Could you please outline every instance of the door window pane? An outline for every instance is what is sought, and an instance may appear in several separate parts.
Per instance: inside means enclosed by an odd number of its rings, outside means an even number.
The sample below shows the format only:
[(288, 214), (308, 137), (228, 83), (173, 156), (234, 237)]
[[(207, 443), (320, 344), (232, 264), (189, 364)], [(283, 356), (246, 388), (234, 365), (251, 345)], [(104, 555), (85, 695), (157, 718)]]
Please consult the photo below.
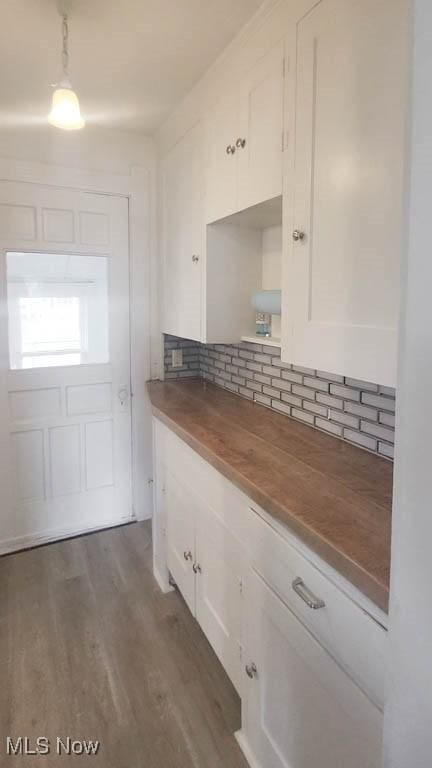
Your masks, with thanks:
[(16, 369), (74, 365), (94, 363), (105, 363), (109, 361), (108, 311), (108, 258), (103, 256), (88, 256), (8, 252), (7, 257), (7, 272), (10, 368)]

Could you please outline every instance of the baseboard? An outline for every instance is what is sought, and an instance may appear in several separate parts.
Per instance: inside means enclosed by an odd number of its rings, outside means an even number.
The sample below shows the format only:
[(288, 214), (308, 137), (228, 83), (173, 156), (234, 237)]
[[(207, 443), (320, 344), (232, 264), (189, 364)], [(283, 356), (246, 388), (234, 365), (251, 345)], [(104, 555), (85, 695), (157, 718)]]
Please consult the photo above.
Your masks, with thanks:
[(156, 565), (154, 563), (153, 570), (153, 574), (156, 581), (162, 593), (167, 594), (175, 590), (167, 581), (162, 575)]
[(126, 517), (117, 517), (99, 521), (96, 525), (78, 526), (72, 526), (48, 530), (43, 532), (26, 535), (7, 540), (0, 541), (0, 556), (46, 544), (52, 542), (77, 536), (130, 523), (136, 519), (132, 516)]
[(251, 750), (250, 749), (246, 739), (245, 739), (243, 731), (239, 729), (234, 735), (241, 749), (244, 756), (249, 764), (250, 768), (263, 768), (256, 760)]

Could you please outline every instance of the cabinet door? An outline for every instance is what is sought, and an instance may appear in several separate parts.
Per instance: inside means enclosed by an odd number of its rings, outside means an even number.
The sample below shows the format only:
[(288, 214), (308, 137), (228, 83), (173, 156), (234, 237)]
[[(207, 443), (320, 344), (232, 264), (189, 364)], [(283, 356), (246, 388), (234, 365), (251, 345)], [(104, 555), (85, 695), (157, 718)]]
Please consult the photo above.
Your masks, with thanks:
[(240, 93), (240, 117), (237, 140), (239, 138), (238, 157), (238, 209), (241, 210), (282, 194), (284, 81), (284, 46), (282, 41), (256, 63), (243, 80)]
[(195, 523), (194, 519), (195, 503), (194, 498), (187, 488), (180, 484), (170, 473), (166, 471), (165, 484), (166, 543), (166, 559), (168, 569), (171, 573), (191, 612), (195, 614), (195, 575), (193, 569), (193, 565), (195, 561)]
[(163, 328), (164, 332), (190, 339), (201, 341), (202, 277), (204, 216), (203, 205), (202, 163), (203, 146), (201, 125), (197, 123), (170, 152), (163, 162), (163, 247), (164, 269), (164, 315)]
[(197, 561), (201, 570), (197, 574), (196, 591), (196, 617), (209, 641), (235, 686), (239, 689), (240, 681), (240, 657), (241, 643), (240, 639), (242, 571), (242, 563), (243, 559), (241, 546), (216, 515), (205, 505), (200, 503), (196, 517), (197, 524), (196, 533)]
[(289, 318), (285, 333), (283, 357), (293, 363), (388, 385), (395, 385), (400, 256), (402, 237), (402, 187), (404, 140), (406, 34), (404, 0), (323, 0), (297, 24), (297, 68), (296, 81), (294, 227), (305, 236), (293, 243), (291, 231), (286, 233), (292, 249), (286, 284), (285, 310)]
[(245, 617), (244, 640), (244, 662), (256, 664), (256, 671), (250, 669), (251, 679), (245, 674), (242, 702), (242, 731), (240, 740), (261, 768), (370, 768), (379, 768), (381, 760), (382, 715), (308, 632), (276, 595), (257, 575), (251, 574), (244, 592)]
[(237, 166), (238, 150), (235, 145), (238, 134), (238, 92), (236, 91), (226, 96), (224, 100), (210, 109), (207, 118), (207, 152), (206, 175), (206, 222), (210, 223), (234, 213), (237, 209)]

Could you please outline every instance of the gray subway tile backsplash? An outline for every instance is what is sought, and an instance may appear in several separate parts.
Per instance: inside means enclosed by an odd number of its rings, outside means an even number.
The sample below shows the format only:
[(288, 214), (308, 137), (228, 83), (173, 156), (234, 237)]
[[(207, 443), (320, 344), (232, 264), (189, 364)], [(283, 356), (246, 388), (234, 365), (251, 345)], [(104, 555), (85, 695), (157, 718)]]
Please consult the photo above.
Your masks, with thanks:
[[(165, 336), (165, 377), (171, 379), (200, 377), (234, 393), (343, 439), (389, 459), (394, 457), (394, 428), (395, 394), (394, 389), (369, 382), (365, 382), (331, 373), (287, 364), (281, 361), (278, 348), (246, 342), (230, 345), (207, 345), (170, 336)], [(172, 349), (183, 349), (183, 363), (180, 369), (172, 366)]]

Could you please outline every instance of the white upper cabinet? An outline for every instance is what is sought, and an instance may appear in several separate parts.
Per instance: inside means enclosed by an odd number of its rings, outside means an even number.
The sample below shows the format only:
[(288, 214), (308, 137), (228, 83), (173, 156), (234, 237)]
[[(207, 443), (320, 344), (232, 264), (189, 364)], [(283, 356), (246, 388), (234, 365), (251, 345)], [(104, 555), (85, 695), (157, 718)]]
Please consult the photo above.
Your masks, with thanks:
[(164, 159), (162, 185), (163, 207), (162, 241), (163, 245), (163, 291), (164, 297), (163, 332), (194, 340), (201, 341), (202, 283), (202, 267), (204, 256), (203, 189), (203, 144), (201, 124), (198, 123), (177, 143)]
[(207, 115), (207, 153), (206, 176), (206, 222), (212, 222), (234, 213), (237, 208), (237, 149), (235, 145), (238, 131), (238, 95), (236, 91), (225, 96), (223, 100), (212, 108)]
[(243, 80), (240, 93), (240, 106), (239, 135), (236, 139), (238, 162), (238, 209), (242, 210), (248, 207), (276, 197), (282, 193), (283, 112), (284, 104), (284, 44), (280, 42), (255, 64)]
[(284, 76), (284, 44), (280, 42), (254, 64), (243, 77), (238, 88), (233, 91), (207, 115), (207, 131), (208, 155), (206, 177), (206, 221), (210, 223), (249, 207), (280, 195), (282, 191)]
[(399, 273), (403, 217), (402, 204), (406, 62), (405, 0), (378, 2), (371, 0), (323, 0), (297, 24), (297, 55), (295, 120), (292, 124), (295, 135), (290, 173), (294, 174), (294, 194), (293, 213), (287, 216), (286, 242), (290, 253), (284, 281), (284, 330), (282, 357), (289, 362), (388, 385), (395, 385), (396, 374)]

